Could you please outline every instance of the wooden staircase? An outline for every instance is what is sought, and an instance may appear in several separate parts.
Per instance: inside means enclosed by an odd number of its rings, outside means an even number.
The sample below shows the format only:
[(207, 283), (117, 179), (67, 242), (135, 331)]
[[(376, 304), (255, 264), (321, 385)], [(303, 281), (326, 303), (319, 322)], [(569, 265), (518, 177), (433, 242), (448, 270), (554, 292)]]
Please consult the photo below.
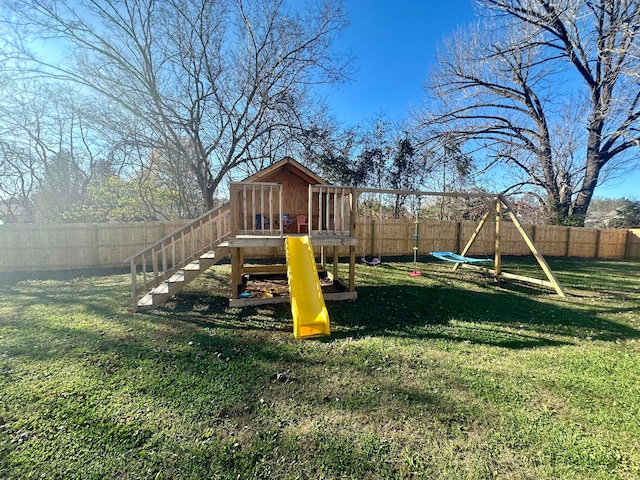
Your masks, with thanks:
[(228, 247), (219, 247), (214, 251), (209, 251), (204, 253), (197, 259), (189, 263), (179, 270), (157, 287), (152, 289), (140, 299), (137, 302), (137, 310), (144, 310), (156, 308), (163, 305), (168, 299), (177, 293), (206, 270), (228, 257)]
[(152, 309), (160, 306), (205, 271), (229, 256), (229, 250), (225, 242), (229, 235), (230, 209), (229, 203), (208, 212), (155, 243), (127, 259), (131, 269), (132, 291), (132, 307), (134, 311)]

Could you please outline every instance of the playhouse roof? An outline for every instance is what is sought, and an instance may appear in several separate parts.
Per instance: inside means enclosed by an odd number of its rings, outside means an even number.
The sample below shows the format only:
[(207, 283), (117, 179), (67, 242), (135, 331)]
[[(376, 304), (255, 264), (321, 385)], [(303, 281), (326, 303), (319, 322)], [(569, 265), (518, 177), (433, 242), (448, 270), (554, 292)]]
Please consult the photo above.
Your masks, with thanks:
[(267, 181), (272, 177), (277, 174), (284, 171), (288, 171), (303, 179), (306, 182), (310, 184), (314, 184), (328, 185), (326, 181), (304, 166), (290, 157), (284, 157), (283, 159), (256, 173), (245, 180), (247, 182), (258, 182)]

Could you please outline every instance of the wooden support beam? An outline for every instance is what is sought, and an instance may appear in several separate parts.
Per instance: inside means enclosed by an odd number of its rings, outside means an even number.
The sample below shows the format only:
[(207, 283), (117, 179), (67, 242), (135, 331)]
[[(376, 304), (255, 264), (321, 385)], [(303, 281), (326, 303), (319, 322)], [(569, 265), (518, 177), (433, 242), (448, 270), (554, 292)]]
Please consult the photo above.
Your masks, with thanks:
[[(501, 275), (503, 278), (515, 280), (531, 284), (538, 285), (550, 288), (554, 288), (553, 284), (549, 281), (512, 273), (502, 271)], [(480, 266), (471, 264), (463, 264), (462, 268), (478, 271), (495, 277), (495, 270)]]
[(541, 267), (552, 286), (560, 297), (567, 297), (564, 289), (558, 281), (541, 253), (528, 235), (526, 231), (513, 211), (508, 201), (500, 194), (500, 200), (507, 210), (509, 216), (525, 241), (525, 242)]
[(313, 186), (309, 184), (308, 191), (308, 204), (307, 233), (310, 239), (312, 237), (313, 221)]
[(279, 265), (245, 265), (242, 269), (244, 273), (249, 274), (287, 274), (287, 266), (283, 264)]
[[(353, 188), (351, 192), (350, 207), (351, 207), (350, 228), (350, 237), (358, 239), (354, 236), (356, 235), (357, 215), (358, 199), (359, 195), (357, 189)], [(356, 250), (356, 245), (351, 245), (349, 248), (349, 268), (348, 289), (350, 293), (355, 293), (355, 272)]]
[(500, 199), (496, 199), (495, 204), (496, 223), (495, 224), (495, 241), (494, 264), (495, 280), (500, 282), (501, 268), (501, 239), (502, 207), (502, 203)]
[(550, 288), (555, 288), (552, 282), (546, 280), (534, 278), (517, 274), (507, 272), (503, 272), (502, 275), (505, 278), (509, 279), (516, 280), (532, 284), (543, 286)]
[(278, 199), (279, 205), (279, 216), (278, 218), (279, 232), (281, 236), (284, 234), (284, 227), (283, 223), (284, 218), (283, 205), (283, 187), (279, 188), (279, 195)]
[(242, 248), (231, 248), (231, 264), (232, 268), (231, 289), (231, 295), (234, 299), (238, 298), (239, 292), (239, 286), (242, 282)]
[(276, 219), (274, 218), (273, 205), (274, 204), (273, 199), (273, 186), (269, 186), (268, 199), (268, 210), (269, 226), (269, 230), (274, 230), (274, 227)]
[(349, 292), (355, 292), (355, 272), (356, 250), (356, 246), (350, 246), (349, 275)]
[(242, 185), (243, 191), (243, 200), (242, 202), (243, 206), (244, 228), (246, 231), (248, 228), (248, 222), (251, 217), (251, 230), (254, 231), (256, 230), (256, 202), (255, 198), (256, 194), (256, 190), (254, 186), (251, 190), (251, 212), (252, 213), (248, 214), (247, 187), (247, 184)]
[(330, 202), (331, 198), (330, 187), (326, 187), (325, 200), (325, 220), (324, 224), (321, 228), (321, 230), (329, 232), (330, 228)]
[[(231, 186), (230, 191), (230, 236), (233, 237), (236, 235), (237, 230), (238, 194), (237, 190)], [(220, 234), (220, 232), (217, 233)]]

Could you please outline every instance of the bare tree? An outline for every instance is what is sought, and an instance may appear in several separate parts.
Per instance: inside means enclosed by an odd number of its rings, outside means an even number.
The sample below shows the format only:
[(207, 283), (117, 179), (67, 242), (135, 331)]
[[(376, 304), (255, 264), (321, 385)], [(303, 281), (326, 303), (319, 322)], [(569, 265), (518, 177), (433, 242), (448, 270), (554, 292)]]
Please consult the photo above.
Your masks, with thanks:
[(22, 21), (22, 25), (43, 38), (56, 39), (69, 47), (72, 54), (68, 61), (49, 62), (22, 49), (24, 57), (37, 64), (39, 73), (88, 88), (128, 112), (138, 124), (136, 140), (156, 151), (165, 150), (164, 157), (179, 159), (172, 163), (182, 169), (186, 163), (190, 171), (173, 173), (195, 177), (205, 208), (211, 208), (218, 185), (234, 168), (265, 155), (265, 138), (272, 145), (286, 143), (281, 138), (293, 129), (299, 129), (307, 114), (314, 111), (311, 87), (317, 83), (338, 81), (344, 78), (348, 62), (331, 52), (333, 39), (347, 23), (340, 0), (323, 1), (299, 11), (288, 9), (283, 0), (166, 0), (123, 0), (49, 1), (33, 0), (21, 3), (5, 2)]
[[(0, 108), (0, 198), (9, 214), (24, 221), (33, 221), (43, 212), (51, 220), (73, 203), (81, 203), (84, 192), (93, 174), (96, 159), (86, 147), (91, 131), (78, 116), (81, 100), (74, 97), (73, 92), (64, 92), (49, 89), (46, 85), (35, 83), (20, 85), (13, 83), (10, 95), (5, 96)], [(37, 209), (36, 198), (47, 203), (46, 208)]]
[(638, 0), (480, 0), (490, 15), (486, 21), (450, 39), (441, 53), (438, 68), (427, 85), (440, 100), (441, 109), (427, 119), (443, 133), (474, 146), (489, 149), (494, 161), (513, 166), (523, 174), (514, 187), (528, 184), (543, 189), (551, 215), (556, 221), (583, 224), (593, 192), (607, 169), (619, 168), (631, 159), (630, 150), (640, 143), (640, 85), (638, 81), (640, 12)]
[(33, 218), (32, 198), (37, 182), (33, 163), (35, 159), (30, 153), (24, 150), (21, 145), (3, 138), (0, 142), (0, 208), (2, 220), (13, 222), (19, 220), (29, 220)]

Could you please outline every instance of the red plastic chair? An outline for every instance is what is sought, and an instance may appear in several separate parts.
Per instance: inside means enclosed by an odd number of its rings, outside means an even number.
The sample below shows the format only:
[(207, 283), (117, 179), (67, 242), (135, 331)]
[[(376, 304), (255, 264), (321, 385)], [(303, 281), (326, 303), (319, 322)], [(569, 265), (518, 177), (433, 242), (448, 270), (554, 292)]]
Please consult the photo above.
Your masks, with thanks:
[(301, 227), (305, 226), (308, 233), (308, 228), (307, 215), (301, 214), (296, 216), (296, 220), (298, 228), (298, 233), (301, 233), (302, 230)]

